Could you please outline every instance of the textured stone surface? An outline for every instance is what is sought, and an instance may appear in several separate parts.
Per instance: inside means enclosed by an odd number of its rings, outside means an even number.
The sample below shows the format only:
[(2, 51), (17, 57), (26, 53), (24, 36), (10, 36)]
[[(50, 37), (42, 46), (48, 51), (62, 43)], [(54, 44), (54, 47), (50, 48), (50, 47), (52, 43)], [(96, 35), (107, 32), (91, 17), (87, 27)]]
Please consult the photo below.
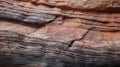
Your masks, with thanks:
[(102, 67), (102, 65), (111, 66), (120, 65), (120, 61), (119, 57), (120, 57), (119, 47), (120, 41), (120, 1), (118, 0), (0, 0), (0, 63), (3, 65), (7, 63), (11, 65), (11, 64), (23, 67), (76, 67), (94, 67), (98, 66)]
[(54, 67), (86, 67), (86, 66), (90, 67), (94, 67), (99, 66), (106, 65), (110, 66), (119, 65), (120, 58), (119, 60), (120, 54), (120, 47), (119, 45), (120, 43), (113, 44), (102, 47), (91, 47), (78, 45), (74, 45), (70, 47), (69, 44), (64, 43), (60, 42), (50, 41), (45, 40), (36, 38), (28, 37), (21, 34), (9, 31), (0, 31), (0, 41), (1, 39), (0, 46), (0, 55), (3, 55), (1, 56), (0, 57), (0, 62), (12, 64), (19, 64), (21, 66), (25, 64), (27, 64), (24, 66), (30, 67), (28, 66), (33, 66)]
[(30, 34), (32, 36), (41, 38), (50, 40), (54, 41), (65, 42), (70, 42), (74, 40), (75, 39), (80, 39), (86, 34), (87, 30), (75, 28), (69, 28), (62, 26), (47, 26), (42, 28), (41, 28), (35, 31), (34, 33)]
[(30, 2), (38, 5), (39, 4), (43, 4), (51, 6), (53, 6), (64, 7), (62, 8), (66, 7), (78, 9), (98, 9), (98, 8), (102, 9), (111, 8), (112, 7), (113, 8), (120, 7), (120, 1), (118, 0), (17, 0), (20, 1)]

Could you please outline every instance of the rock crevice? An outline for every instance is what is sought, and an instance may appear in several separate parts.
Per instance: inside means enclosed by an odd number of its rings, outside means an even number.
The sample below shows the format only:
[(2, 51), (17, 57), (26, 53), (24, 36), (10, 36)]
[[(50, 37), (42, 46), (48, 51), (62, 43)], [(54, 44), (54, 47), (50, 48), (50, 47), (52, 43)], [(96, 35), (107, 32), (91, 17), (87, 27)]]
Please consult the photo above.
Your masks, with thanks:
[[(28, 65), (32, 62), (38, 63), (38, 65), (42, 65), (42, 67), (80, 67), (80, 66), (84, 67), (89, 66), (94, 67), (92, 66), (111, 65), (119, 65), (120, 58), (119, 53), (120, 35), (120, 1), (118, 0), (0, 0), (0, 55), (4, 55), (6, 57), (0, 57), (1, 61), (0, 62), (4, 61), (9, 63), (11, 62), (4, 59), (8, 57), (14, 61), (10, 63), (22, 64), (23, 63)], [(12, 54), (17, 57), (11, 58)], [(21, 61), (24, 58), (25, 62)], [(8, 54), (10, 55), (5, 55)], [(52, 61), (54, 62), (49, 62)], [(67, 64), (69, 63), (70, 65)]]

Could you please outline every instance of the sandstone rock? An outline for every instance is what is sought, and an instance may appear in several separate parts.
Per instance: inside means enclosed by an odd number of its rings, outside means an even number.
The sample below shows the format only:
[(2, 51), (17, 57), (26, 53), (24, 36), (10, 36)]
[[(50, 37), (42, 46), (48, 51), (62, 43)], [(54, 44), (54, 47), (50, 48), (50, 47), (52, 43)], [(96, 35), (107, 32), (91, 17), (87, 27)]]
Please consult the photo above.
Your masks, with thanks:
[(48, 26), (41, 28), (35, 31), (34, 33), (30, 34), (32, 36), (41, 38), (54, 41), (65, 42), (70, 42), (74, 40), (75, 39), (80, 39), (86, 34), (87, 30), (74, 28), (69, 28), (61, 26)]
[[(102, 9), (111, 8), (115, 8), (120, 6), (120, 1), (116, 0), (27, 0), (27, 1), (28, 3), (29, 2), (39, 5), (37, 4), (43, 4), (51, 6), (55, 6), (64, 8), (65, 7), (79, 9), (98, 9), (98, 10)], [(26, 1), (24, 0), (18, 0), (21, 1)]]
[[(32, 67), (35, 66), (40, 67), (38, 66), (47, 67), (94, 67), (98, 66), (102, 67), (102, 65), (111, 66), (120, 65), (120, 58), (119, 60), (120, 54), (119, 50), (120, 51), (119, 47), (120, 41), (120, 9), (119, 11), (120, 5), (120, 1), (118, 0), (0, 0), (0, 56), (0, 63), (2, 64), (7, 63), (11, 65), (12, 64), (18, 64), (18, 66)], [(9, 60), (6, 59), (11, 59)]]

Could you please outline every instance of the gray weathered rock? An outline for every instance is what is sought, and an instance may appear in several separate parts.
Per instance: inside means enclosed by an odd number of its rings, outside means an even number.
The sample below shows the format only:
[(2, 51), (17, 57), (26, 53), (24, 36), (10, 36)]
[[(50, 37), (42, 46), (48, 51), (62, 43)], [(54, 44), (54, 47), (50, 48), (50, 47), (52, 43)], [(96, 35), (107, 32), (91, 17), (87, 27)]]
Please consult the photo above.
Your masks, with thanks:
[(119, 47), (120, 41), (120, 9), (119, 11), (120, 5), (120, 1), (118, 0), (64, 0), (0, 0), (0, 67), (8, 67), (12, 66), (25, 67), (97, 67), (95, 66), (100, 67), (106, 66), (110, 67), (119, 66), (120, 64), (120, 48), (119, 50), (120, 46)]

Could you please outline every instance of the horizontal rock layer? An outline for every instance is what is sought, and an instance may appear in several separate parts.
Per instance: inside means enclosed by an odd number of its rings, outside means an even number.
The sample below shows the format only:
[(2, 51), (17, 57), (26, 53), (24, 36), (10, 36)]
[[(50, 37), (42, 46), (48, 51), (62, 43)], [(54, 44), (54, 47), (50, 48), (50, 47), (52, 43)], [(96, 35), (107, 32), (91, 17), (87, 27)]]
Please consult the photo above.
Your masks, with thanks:
[[(105, 65), (119, 65), (120, 60), (119, 57), (120, 32), (120, 19), (119, 0), (66, 0), (34, 0), (0, 0), (0, 55), (4, 56), (0, 58), (0, 62), (12, 64), (26, 64), (31, 66), (35, 64), (36, 65), (43, 67), (81, 67), (79, 66), (85, 67), (89, 66), (89, 67)], [(11, 59), (12, 60), (7, 60), (7, 58)]]
[(50, 6), (60, 7), (65, 8), (63, 7), (67, 8), (70, 8), (82, 10), (87, 9), (92, 9), (105, 10), (107, 8), (119, 8), (120, 6), (120, 1), (118, 0), (17, 0), (20, 1), (27, 2), (31, 2), (31, 3), (39, 5), (42, 4)]
[(119, 28), (120, 14), (118, 13), (106, 13), (90, 12), (83, 12), (71, 10), (70, 11), (66, 10), (63, 10), (59, 8), (51, 8), (43, 6), (37, 6), (30, 4), (26, 3), (24, 4), (21, 2), (16, 2), (12, 0), (7, 1), (1, 0), (0, 5), (0, 17), (5, 18), (13, 19), (18, 20), (25, 22), (35, 23), (44, 24), (48, 23), (52, 21), (58, 16), (66, 17), (71, 18), (77, 18), (79, 19), (79, 23), (81, 23), (81, 26), (79, 27), (83, 27), (89, 29), (93, 29), (91, 28), (98, 30), (108, 30), (106, 31), (114, 30), (112, 31), (120, 30)]
[[(41, 66), (42, 67), (80, 67), (80, 66), (84, 67), (89, 66), (87, 67), (92, 67), (106, 65), (110, 66), (119, 65), (119, 60), (120, 62), (119, 56), (120, 58), (119, 46), (120, 48), (119, 43), (117, 44), (107, 46), (101, 47), (91, 47), (76, 45), (70, 47), (69, 44), (63, 43), (61, 42), (49, 41), (41, 39), (28, 37), (24, 35), (21, 35), (21, 34), (9, 31), (0, 31), (0, 55), (3, 55), (1, 56), (0, 57), (0, 62), (5, 62), (11, 64), (19, 64), (23, 65), (25, 64), (29, 66), (36, 65), (37, 67)], [(8, 59), (10, 60), (7, 60)], [(40, 66), (37, 66), (38, 65)]]

